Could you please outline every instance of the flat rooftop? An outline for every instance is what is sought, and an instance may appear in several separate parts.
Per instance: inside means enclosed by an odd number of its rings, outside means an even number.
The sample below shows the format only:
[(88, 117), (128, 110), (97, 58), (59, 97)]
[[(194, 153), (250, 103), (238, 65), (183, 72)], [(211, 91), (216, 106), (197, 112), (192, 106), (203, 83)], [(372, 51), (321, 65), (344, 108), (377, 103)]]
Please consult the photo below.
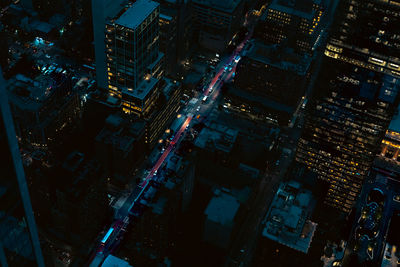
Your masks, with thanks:
[(208, 220), (218, 223), (222, 225), (231, 225), (233, 222), (236, 214), (240, 206), (239, 202), (236, 198), (229, 194), (220, 190), (219, 188), (214, 191), (214, 197), (210, 201), (205, 211), (205, 216), (206, 214)]
[(109, 255), (105, 260), (101, 266), (102, 267), (132, 267), (128, 262), (117, 257), (112, 255)]
[(393, 117), (388, 128), (391, 131), (395, 132), (400, 133), (400, 104), (397, 108), (397, 112)]
[(151, 92), (154, 87), (155, 87), (159, 80), (157, 78), (151, 77), (150, 79), (146, 80), (144, 80), (139, 84), (137, 88), (130, 91), (131, 90), (125, 89), (124, 88), (123, 93), (138, 99), (143, 100), (145, 99), (147, 95)]
[(219, 10), (223, 12), (228, 13), (233, 12), (242, 0), (193, 0), (193, 3), (203, 5), (208, 7), (209, 8)]
[(315, 11), (313, 9), (313, 0), (274, 0), (269, 7), (269, 10), (276, 10), (285, 13), (293, 15), (298, 17), (305, 18), (309, 20), (312, 20), (314, 16)]
[(290, 70), (294, 72), (299, 75), (305, 75), (311, 64), (312, 58), (306, 55), (299, 55), (295, 53), (289, 49), (281, 49), (276, 45), (266, 45), (260, 42), (256, 41), (246, 56), (251, 59), (276, 67), (283, 70)]
[(115, 22), (117, 24), (131, 29), (135, 29), (155, 10), (159, 5), (159, 3), (149, 0), (139, 0), (135, 2), (134, 2), (131, 7), (129, 7)]
[(229, 153), (232, 149), (236, 141), (239, 131), (228, 127), (224, 125), (214, 122), (208, 127), (203, 128), (195, 142), (195, 146), (202, 148), (207, 148), (211, 146), (216, 149)]
[(63, 83), (67, 81), (67, 78), (63, 79), (59, 79), (59, 81), (55, 82), (54, 78), (50, 77), (50, 75), (40, 74), (32, 79), (25, 76), (21, 74), (16, 75), (7, 81), (7, 90), (10, 101), (15, 105), (22, 110), (26, 110), (35, 111), (41, 108), (43, 104), (48, 99), (55, 93)]
[(315, 203), (314, 202), (311, 192), (302, 188), (298, 182), (292, 181), (281, 183), (265, 219), (266, 223), (262, 235), (270, 239), (294, 249), (302, 252), (307, 253), (311, 243), (317, 224), (310, 221), (309, 218)]
[(135, 143), (140, 137), (142, 132), (144, 132), (145, 122), (141, 121), (129, 122), (124, 120), (120, 117), (116, 115), (109, 115), (106, 120), (106, 125), (95, 138), (96, 142), (99, 142), (104, 144), (111, 145), (115, 149), (128, 153), (133, 147)]
[(170, 21), (172, 20), (172, 17), (168, 15), (161, 13), (160, 14), (160, 19)]

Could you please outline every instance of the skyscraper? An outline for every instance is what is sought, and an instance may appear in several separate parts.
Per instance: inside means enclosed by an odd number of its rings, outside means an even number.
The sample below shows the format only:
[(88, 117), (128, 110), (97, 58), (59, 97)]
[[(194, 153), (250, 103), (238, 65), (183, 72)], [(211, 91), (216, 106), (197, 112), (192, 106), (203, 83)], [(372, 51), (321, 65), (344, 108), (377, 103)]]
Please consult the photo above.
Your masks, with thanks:
[(222, 52), (231, 40), (234, 35), (239, 29), (241, 25), (243, 17), (244, 1), (242, 0), (193, 0), (193, 11), (195, 19), (194, 27), (197, 29), (199, 35), (198, 38), (200, 44), (205, 48), (218, 52)]
[(375, 0), (361, 1), (347, 1), (340, 1), (325, 53), (326, 56), (316, 83), (315, 94), (312, 100), (309, 104), (302, 136), (299, 141), (296, 159), (318, 174), (319, 178), (327, 182), (328, 187), (325, 203), (348, 213), (358, 197), (365, 178), (366, 178), (387, 128), (398, 104), (400, 83), (400, 60), (400, 28), (393, 26), (399, 23), (398, 15), (400, 8), (397, 1), (388, 1), (384, 2)]
[[(160, 4), (150, 0), (139, 0), (134, 2), (127, 1), (119, 5), (113, 6), (116, 12), (109, 12), (107, 16), (97, 16), (104, 19), (103, 40), (100, 43), (101, 32), (96, 37), (96, 25), (95, 29), (95, 40), (98, 36), (99, 43), (95, 41), (96, 50), (96, 63), (97, 75), (105, 75), (98, 78), (100, 86), (107, 95), (107, 103), (121, 108), (124, 113), (132, 120), (142, 120), (146, 121), (145, 143), (153, 146), (161, 133), (165, 130), (166, 125), (172, 120), (179, 108), (179, 100), (181, 92), (181, 87), (179, 83), (164, 78), (164, 54), (159, 51), (159, 24)], [(99, 22), (94, 18), (94, 23)], [(103, 78), (107, 78), (104, 83)]]
[(399, 98), (400, 80), (391, 76), (356, 67), (348, 64), (339, 64), (335, 62), (330, 62), (325, 65), (331, 71), (322, 73), (315, 89), (318, 95), (310, 104), (309, 112), (304, 126), (303, 133), (298, 145), (297, 160), (306, 164), (309, 169), (317, 173), (321, 179), (329, 183), (325, 204), (339, 208), (346, 212), (350, 211), (360, 192), (364, 180), (367, 175), (382, 139), (393, 115)]
[(337, 9), (335, 21), (331, 30), (331, 34), (329, 42), (326, 48), (325, 55), (329, 57), (365, 68), (399, 77), (400, 75), (400, 27), (397, 26), (400, 24), (400, 1), (359, 0), (357, 1), (346, 0), (340, 2)]
[(139, 0), (123, 9), (106, 23), (106, 37), (105, 35), (108, 84), (108, 89), (111, 96), (121, 99), (125, 113), (133, 113), (142, 116), (148, 113), (157, 98), (157, 87), (163, 72), (162, 64), (163, 54), (159, 52), (159, 4), (149, 0)]
[(288, 48), (292, 48), (299, 52), (304, 52), (311, 53), (321, 30), (321, 20), (324, 13), (321, 5), (317, 3), (321, 1), (305, 0), (274, 0), (268, 8), (264, 15), (261, 19), (255, 31), (255, 36), (267, 44), (284, 44)]
[(0, 168), (2, 172), (0, 176), (0, 264), (3, 266), (25, 266), (35, 264), (38, 266), (44, 266), (44, 262), (40, 246), (34, 215), (32, 209), (27, 185), (13, 122), (10, 111), (4, 86), (5, 83), (0, 70), (0, 152)]
[(96, 75), (97, 83), (100, 88), (104, 89), (108, 88), (107, 75), (106, 51), (105, 36), (105, 24), (107, 19), (113, 17), (120, 11), (125, 0), (92, 0), (92, 13), (93, 21), (94, 43), (95, 53), (96, 71)]

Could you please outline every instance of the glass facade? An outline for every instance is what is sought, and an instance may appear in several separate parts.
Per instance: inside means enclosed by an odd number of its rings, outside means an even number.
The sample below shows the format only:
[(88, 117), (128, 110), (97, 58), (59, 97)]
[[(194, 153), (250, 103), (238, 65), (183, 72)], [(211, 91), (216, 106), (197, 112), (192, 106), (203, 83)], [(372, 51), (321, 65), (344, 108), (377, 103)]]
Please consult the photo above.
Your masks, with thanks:
[(159, 48), (159, 8), (157, 8), (139, 25), (134, 28), (125, 27), (114, 22), (111, 22), (106, 25), (106, 51), (108, 78), (108, 86), (111, 94), (121, 97), (121, 93), (122, 89), (134, 91), (145, 77), (147, 73), (146, 68), (157, 59)]

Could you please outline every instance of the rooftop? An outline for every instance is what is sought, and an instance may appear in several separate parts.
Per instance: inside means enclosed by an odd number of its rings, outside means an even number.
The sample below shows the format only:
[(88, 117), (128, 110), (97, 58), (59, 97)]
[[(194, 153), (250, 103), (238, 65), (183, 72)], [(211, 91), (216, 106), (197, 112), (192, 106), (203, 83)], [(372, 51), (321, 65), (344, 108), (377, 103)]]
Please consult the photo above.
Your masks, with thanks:
[(294, 112), (294, 107), (287, 105), (284, 104), (259, 95), (255, 95), (243, 90), (238, 89), (238, 88), (233, 87), (227, 92), (231, 95), (235, 96), (239, 98), (243, 98), (250, 102), (254, 103), (255, 107), (257, 107), (256, 103), (257, 104), (261, 107), (265, 108), (280, 111), (278, 112), (288, 113), (290, 114)]
[(300, 75), (305, 75), (310, 65), (312, 60), (309, 56), (305, 55), (300, 55), (295, 53), (291, 50), (282, 48), (276, 45), (266, 45), (260, 42), (255, 42), (250, 50), (247, 55), (247, 57), (260, 62), (279, 68), (283, 70), (290, 70)]
[(265, 220), (266, 222), (262, 235), (270, 239), (287, 246), (305, 253), (307, 253), (311, 243), (317, 224), (307, 219), (310, 217), (314, 204), (313, 198), (311, 192), (300, 187), (300, 184), (294, 181), (286, 182), (281, 184), (274, 198)]
[(312, 20), (314, 15), (313, 6), (313, 0), (274, 0), (271, 4), (269, 8), (269, 10), (276, 10), (285, 13), (293, 15), (299, 17), (308, 19)]
[(124, 89), (123, 93), (138, 99), (143, 100), (146, 98), (146, 97), (152, 90), (157, 84), (159, 80), (153, 77), (149, 78), (151, 79), (145, 80), (144, 80), (139, 84), (137, 88), (132, 90)]
[(153, 203), (152, 204), (152, 212), (156, 214), (162, 215), (164, 213), (164, 209), (166, 205), (168, 200), (167, 198), (163, 196), (158, 198), (157, 202)]
[(132, 29), (136, 29), (150, 14), (160, 5), (158, 3), (150, 0), (139, 0), (135, 2), (134, 2), (131, 7), (130, 7), (117, 19), (115, 23), (122, 26)]
[(397, 111), (393, 117), (388, 128), (388, 130), (398, 133), (400, 133), (400, 104), (397, 109)]
[(180, 83), (178, 82), (174, 82), (173, 80), (164, 77), (163, 79), (165, 82), (165, 86), (163, 88), (163, 94), (165, 95), (166, 99), (169, 99), (173, 93), (175, 89), (176, 88), (178, 87), (179, 89)]
[(207, 6), (210, 8), (216, 9), (222, 11), (226, 13), (231, 12), (233, 12), (242, 0), (194, 0), (192, 1), (196, 4), (199, 4)]
[(126, 153), (132, 150), (134, 144), (140, 137), (144, 130), (145, 122), (141, 121), (131, 122), (125, 122), (121, 117), (114, 115), (110, 115), (106, 120), (106, 127), (104, 127), (96, 137), (96, 142), (99, 142), (112, 145), (114, 149), (117, 149)]
[(195, 142), (195, 146), (205, 149), (206, 148), (214, 148), (224, 152), (229, 153), (232, 149), (236, 141), (239, 132), (236, 130), (215, 122), (212, 122), (209, 126), (202, 129)]
[(220, 190), (219, 188), (214, 191), (214, 197), (210, 201), (205, 211), (205, 215), (207, 216), (207, 219), (222, 225), (229, 225), (233, 223), (236, 214), (239, 208), (240, 204), (236, 198), (229, 194)]
[(160, 13), (160, 19), (170, 21), (172, 20), (172, 17), (162, 13)]
[(132, 267), (128, 262), (117, 257), (112, 255), (108, 255), (107, 257), (101, 266), (104, 267)]
[(16, 76), (8, 80), (8, 85), (7, 85), (9, 100), (21, 110), (29, 110), (34, 111), (40, 109), (45, 101), (51, 97), (59, 88), (63, 83), (67, 82), (68, 77), (62, 74), (52, 75), (40, 74), (36, 77), (32, 79), (25, 76), (21, 74), (17, 74)]

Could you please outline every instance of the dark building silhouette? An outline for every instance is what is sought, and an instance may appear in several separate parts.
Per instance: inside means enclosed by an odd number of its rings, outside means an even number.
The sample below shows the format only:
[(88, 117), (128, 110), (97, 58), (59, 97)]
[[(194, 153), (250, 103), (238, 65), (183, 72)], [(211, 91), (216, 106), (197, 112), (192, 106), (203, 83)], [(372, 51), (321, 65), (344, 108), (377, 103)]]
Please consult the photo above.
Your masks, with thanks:
[(4, 81), (0, 70), (0, 160), (0, 168), (2, 172), (0, 176), (0, 264), (3, 266), (29, 266), (31, 265), (44, 266), (44, 262), (41, 249), (33, 211), (32, 208), (26, 180), (14, 127), (10, 111), (4, 86)]
[(145, 150), (144, 142), (145, 134), (145, 122), (143, 121), (131, 122), (116, 114), (112, 114), (106, 120), (106, 124), (105, 126), (96, 137), (96, 156), (102, 167), (105, 175), (110, 178), (110, 182), (114, 185), (119, 186), (125, 185), (130, 177), (133, 168), (137, 167), (135, 163), (144, 156)]
[(291, 48), (298, 52), (311, 54), (312, 50), (321, 31), (321, 20), (324, 15), (322, 7), (321, 1), (311, 0), (274, 0), (269, 6), (257, 26), (255, 32), (255, 37), (260, 39), (267, 44), (284, 44), (286, 47)]
[(159, 21), (160, 27), (160, 51), (165, 54), (165, 71), (166, 75), (176, 78), (181, 70), (183, 66), (181, 62), (187, 58), (191, 45), (192, 31), (193, 33), (192, 10), (191, 1), (185, 1), (181, 0), (175, 1), (171, 1), (159, 0), (160, 6), (160, 17)]
[(253, 43), (252, 47), (246, 55), (240, 61), (236, 69), (236, 74), (234, 82), (235, 89), (228, 91), (227, 98), (231, 100), (231, 104), (243, 108), (247, 109), (255, 115), (262, 117), (266, 116), (272, 118), (283, 125), (288, 123), (304, 93), (308, 79), (311, 59), (308, 55), (300, 55), (282, 45), (265, 45), (258, 41)]
[(231, 40), (234, 35), (239, 29), (243, 20), (243, 10), (245, 1), (241, 0), (193, 0), (194, 28), (198, 30), (199, 43), (205, 48), (218, 52), (222, 52)]
[(55, 143), (62, 133), (64, 128), (69, 125), (76, 122), (80, 115), (80, 104), (78, 92), (72, 88), (71, 74), (66, 74), (53, 72), (52, 74), (40, 74), (33, 78), (27, 77), (21, 74), (18, 74), (7, 81), (7, 91), (15, 123), (16, 132), (19, 139), (22, 143), (38, 147), (46, 147)]

